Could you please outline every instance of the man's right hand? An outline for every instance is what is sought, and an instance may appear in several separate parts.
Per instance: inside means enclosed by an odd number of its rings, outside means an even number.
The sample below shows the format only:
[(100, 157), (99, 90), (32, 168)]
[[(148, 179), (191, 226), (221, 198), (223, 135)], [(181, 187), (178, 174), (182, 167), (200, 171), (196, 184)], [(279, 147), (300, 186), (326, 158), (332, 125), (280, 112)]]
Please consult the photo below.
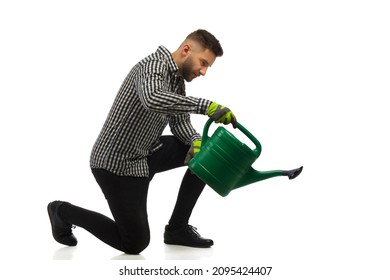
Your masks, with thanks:
[(231, 111), (230, 109), (224, 106), (218, 104), (214, 102), (212, 102), (208, 109), (207, 114), (210, 118), (214, 119), (216, 123), (222, 123), (226, 125), (231, 123), (232, 124), (235, 129), (237, 121), (235, 116)]

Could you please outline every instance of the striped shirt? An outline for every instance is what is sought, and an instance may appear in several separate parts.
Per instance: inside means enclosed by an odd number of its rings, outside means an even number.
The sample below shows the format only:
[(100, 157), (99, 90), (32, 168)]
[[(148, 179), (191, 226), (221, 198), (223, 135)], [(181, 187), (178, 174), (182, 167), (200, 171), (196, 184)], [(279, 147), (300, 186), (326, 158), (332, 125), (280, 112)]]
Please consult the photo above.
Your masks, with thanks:
[(121, 176), (148, 177), (149, 171), (146, 158), (161, 147), (159, 139), (168, 123), (172, 133), (185, 144), (190, 144), (201, 137), (195, 130), (190, 121), (190, 114), (205, 114), (211, 102), (205, 99), (186, 96), (184, 78), (176, 76), (178, 68), (170, 53), (164, 46), (160, 46), (156, 52), (146, 57), (133, 67), (125, 79), (116, 97), (101, 131), (93, 147), (90, 159), (90, 168), (102, 168)]

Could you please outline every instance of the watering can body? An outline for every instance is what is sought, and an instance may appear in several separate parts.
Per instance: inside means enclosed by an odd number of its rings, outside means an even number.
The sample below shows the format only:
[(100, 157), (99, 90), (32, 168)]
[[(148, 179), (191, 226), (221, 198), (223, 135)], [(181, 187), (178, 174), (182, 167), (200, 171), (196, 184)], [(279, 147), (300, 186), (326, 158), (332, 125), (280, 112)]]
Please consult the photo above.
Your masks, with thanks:
[(245, 143), (240, 141), (230, 132), (221, 126), (217, 128), (211, 137), (208, 136), (208, 131), (210, 126), (213, 121), (210, 118), (206, 123), (204, 128), (202, 142), (202, 147), (200, 151), (189, 163), (190, 170), (209, 186), (222, 196), (227, 196), (231, 190), (262, 180), (277, 176), (289, 175), (281, 170), (266, 171), (264, 172), (253, 169), (252, 165), (260, 155), (262, 147), (259, 141), (246, 129), (241, 124), (237, 123), (237, 128), (247, 136), (255, 145), (255, 150), (250, 149)]

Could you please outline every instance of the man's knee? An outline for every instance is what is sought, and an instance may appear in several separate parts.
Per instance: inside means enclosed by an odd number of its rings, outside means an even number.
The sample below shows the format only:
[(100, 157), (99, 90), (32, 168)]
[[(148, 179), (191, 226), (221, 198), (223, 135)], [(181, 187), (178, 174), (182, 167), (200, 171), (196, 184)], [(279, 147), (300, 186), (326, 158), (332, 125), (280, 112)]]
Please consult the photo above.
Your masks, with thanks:
[(142, 238), (134, 239), (130, 241), (124, 242), (122, 251), (127, 254), (138, 254), (142, 252), (148, 246), (150, 242), (150, 238), (148, 237), (144, 237)]

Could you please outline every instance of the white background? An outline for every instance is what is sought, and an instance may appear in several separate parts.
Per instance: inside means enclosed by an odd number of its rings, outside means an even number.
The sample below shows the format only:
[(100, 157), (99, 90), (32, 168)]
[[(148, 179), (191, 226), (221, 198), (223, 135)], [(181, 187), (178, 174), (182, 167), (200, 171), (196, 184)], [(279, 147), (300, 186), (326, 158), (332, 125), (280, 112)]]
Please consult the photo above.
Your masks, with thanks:
[[(389, 8), (384, 1), (301, 1), (122, 1), (37, 1), (0, 1), (0, 121), (1, 207), (2, 273), (10, 273), (7, 279), (46, 276), (62, 279), (87, 277), (119, 279), (118, 270), (124, 265), (150, 267), (179, 265), (184, 267), (240, 266), (273, 266), (273, 271), (267, 279), (389, 279), (390, 244), (389, 213), (389, 118), (390, 69)], [(58, 198), (110, 216), (107, 205), (89, 170), (89, 153), (122, 81), (134, 64), (157, 49), (161, 44), (174, 51), (187, 34), (199, 28), (207, 29), (219, 39), (226, 53), (209, 70), (206, 76), (187, 84), (187, 94), (209, 99), (230, 107), (240, 121), (263, 144), (263, 153), (252, 167), (260, 170), (291, 169), (304, 165), (304, 172), (296, 179), (276, 178), (238, 189), (224, 199), (207, 187), (199, 200), (190, 222), (205, 236), (216, 241), (212, 249), (195, 249), (163, 245), (163, 227), (170, 217), (184, 168), (156, 176), (150, 187), (148, 206), (152, 236), (150, 246), (138, 256), (127, 256), (105, 245), (80, 228), (74, 230), (80, 244), (75, 248), (64, 248), (53, 240), (46, 211), (47, 203)], [(193, 115), (194, 125), (201, 133), (206, 116)], [(54, 259), (72, 259), (72, 261), (51, 261)]]

